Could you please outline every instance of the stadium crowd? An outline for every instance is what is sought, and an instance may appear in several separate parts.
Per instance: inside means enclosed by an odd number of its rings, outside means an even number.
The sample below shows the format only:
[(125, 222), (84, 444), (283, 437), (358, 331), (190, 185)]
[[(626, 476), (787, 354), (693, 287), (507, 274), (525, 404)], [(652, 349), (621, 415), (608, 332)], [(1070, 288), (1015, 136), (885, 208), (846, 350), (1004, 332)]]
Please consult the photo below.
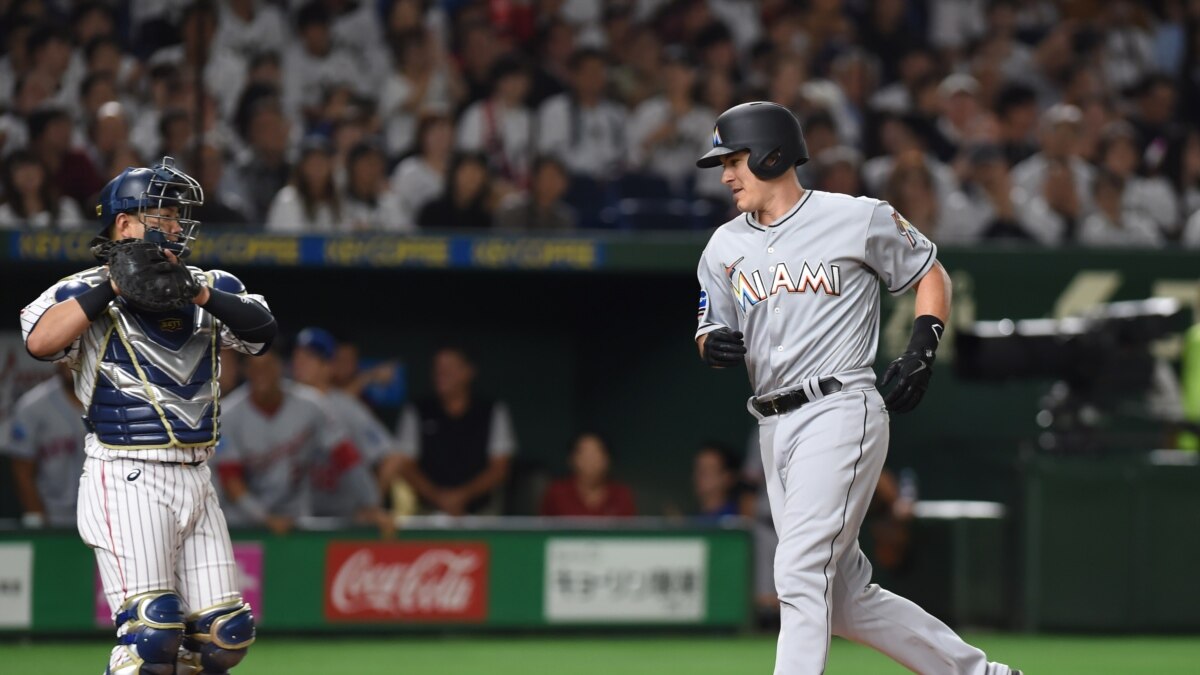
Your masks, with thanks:
[(1200, 246), (1200, 131), (1193, 123), (1200, 99), (1200, 4), (1178, 0), (806, 0), (287, 0), (116, 0), (112, 1), (10, 0), (0, 3), (4, 55), (0, 63), (1, 228), (81, 228), (104, 181), (126, 167), (173, 156), (207, 188), (202, 220), (279, 232), (413, 231), (446, 228), (559, 230), (577, 227), (706, 229), (729, 217), (730, 202), (717, 172), (696, 172), (693, 162), (708, 144), (717, 113), (743, 100), (768, 99), (788, 105), (803, 119), (812, 160), (800, 170), (804, 186), (888, 199), (935, 240), (954, 245), (1006, 238), (1043, 245)]

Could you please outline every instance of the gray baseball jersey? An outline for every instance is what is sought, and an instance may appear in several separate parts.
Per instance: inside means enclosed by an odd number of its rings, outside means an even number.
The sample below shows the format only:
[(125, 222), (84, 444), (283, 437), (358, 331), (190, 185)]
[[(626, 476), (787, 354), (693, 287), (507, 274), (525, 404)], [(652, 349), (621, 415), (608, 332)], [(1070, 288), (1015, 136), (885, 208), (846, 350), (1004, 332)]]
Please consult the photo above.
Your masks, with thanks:
[(37, 461), (36, 487), (44, 508), (47, 523), (54, 526), (73, 526), (76, 521), (76, 506), (79, 482), (85, 457), (84, 446), (85, 429), (81, 419), (83, 409), (67, 397), (61, 379), (54, 377), (39, 384), (18, 399), (13, 412), (8, 440), (0, 445), (11, 457)]
[(373, 465), (385, 456), (396, 451), (394, 440), (389, 432), (362, 401), (336, 389), (331, 389), (323, 394), (323, 401), (329, 414), (340, 421), (349, 434), (354, 444), (368, 465)]
[(801, 385), (806, 379), (848, 373), (847, 388), (871, 386), (878, 337), (880, 281), (893, 295), (908, 291), (934, 264), (937, 248), (887, 203), (873, 199), (809, 190), (791, 210), (769, 226), (760, 225), (752, 214), (743, 214), (722, 226), (712, 236), (697, 268), (701, 291), (696, 338), (724, 326), (744, 333), (747, 347), (746, 363), (755, 395), (760, 396)]
[(295, 518), (312, 515), (351, 516), (358, 507), (376, 504), (376, 490), (366, 467), (346, 428), (327, 406), (325, 397), (316, 389), (290, 381), (283, 381), (284, 399), (279, 409), (269, 413), (258, 408), (250, 399), (247, 386), (240, 388), (227, 398), (222, 410), (222, 438), (216, 456), (219, 474), (240, 468), (252, 496), (267, 513)]
[[(871, 566), (858, 547), (858, 532), (888, 451), (888, 416), (872, 370), (878, 341), (880, 285), (897, 295), (910, 289), (935, 265), (936, 247), (884, 201), (808, 190), (788, 212), (766, 227), (747, 213), (718, 228), (704, 251), (698, 270), (701, 291), (697, 337), (724, 327), (742, 331), (747, 346), (746, 363), (755, 395), (761, 398), (800, 388), (809, 402), (785, 413), (765, 417), (749, 406), (759, 421), (759, 442), (773, 523), (778, 537), (773, 574), (782, 612), (775, 675), (824, 673), (831, 633), (877, 648), (916, 672), (952, 672), (967, 675), (1010, 675), (1006, 665), (989, 663), (983, 652), (967, 644), (947, 626), (912, 603), (870, 584)], [(818, 383), (833, 376), (843, 384), (841, 390), (826, 395)]]

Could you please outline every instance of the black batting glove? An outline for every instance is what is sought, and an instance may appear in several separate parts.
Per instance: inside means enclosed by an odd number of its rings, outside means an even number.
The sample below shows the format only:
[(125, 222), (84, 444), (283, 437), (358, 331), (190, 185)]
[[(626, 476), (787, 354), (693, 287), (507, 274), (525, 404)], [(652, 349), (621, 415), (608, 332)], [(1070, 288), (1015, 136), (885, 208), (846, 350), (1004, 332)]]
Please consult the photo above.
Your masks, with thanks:
[(895, 381), (895, 385), (885, 396), (884, 401), (890, 413), (906, 413), (916, 408), (927, 390), (932, 376), (937, 347), (944, 331), (944, 325), (942, 321), (930, 315), (923, 315), (914, 321), (913, 334), (906, 351), (889, 365), (882, 379), (881, 388), (886, 388)]
[(743, 334), (739, 331), (732, 331), (727, 328), (721, 328), (707, 334), (704, 344), (703, 355), (704, 362), (710, 366), (718, 368), (731, 367), (744, 363), (747, 350), (743, 341)]

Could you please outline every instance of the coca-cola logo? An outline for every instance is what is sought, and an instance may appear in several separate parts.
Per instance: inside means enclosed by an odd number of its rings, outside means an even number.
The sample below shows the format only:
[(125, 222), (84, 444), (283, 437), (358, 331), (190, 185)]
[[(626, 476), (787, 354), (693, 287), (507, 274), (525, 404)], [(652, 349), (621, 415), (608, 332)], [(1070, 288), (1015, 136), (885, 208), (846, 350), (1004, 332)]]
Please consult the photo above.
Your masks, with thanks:
[(331, 542), (327, 551), (325, 615), (327, 619), (337, 621), (484, 620), (487, 608), (488, 549), (486, 545), (475, 543), (386, 543), (372, 544)]

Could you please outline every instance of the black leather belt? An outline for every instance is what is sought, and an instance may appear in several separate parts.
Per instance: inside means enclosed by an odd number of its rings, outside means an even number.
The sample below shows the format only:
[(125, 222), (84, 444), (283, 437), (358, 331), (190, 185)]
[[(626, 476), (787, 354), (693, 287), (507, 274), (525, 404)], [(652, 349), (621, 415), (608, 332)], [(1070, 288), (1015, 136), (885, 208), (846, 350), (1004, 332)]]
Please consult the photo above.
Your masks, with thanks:
[[(766, 417), (782, 414), (796, 409), (811, 401), (803, 390), (796, 390), (765, 400), (754, 399), (752, 405), (759, 414)], [(842, 390), (842, 383), (834, 377), (820, 379), (818, 385), (821, 392), (826, 396)]]

